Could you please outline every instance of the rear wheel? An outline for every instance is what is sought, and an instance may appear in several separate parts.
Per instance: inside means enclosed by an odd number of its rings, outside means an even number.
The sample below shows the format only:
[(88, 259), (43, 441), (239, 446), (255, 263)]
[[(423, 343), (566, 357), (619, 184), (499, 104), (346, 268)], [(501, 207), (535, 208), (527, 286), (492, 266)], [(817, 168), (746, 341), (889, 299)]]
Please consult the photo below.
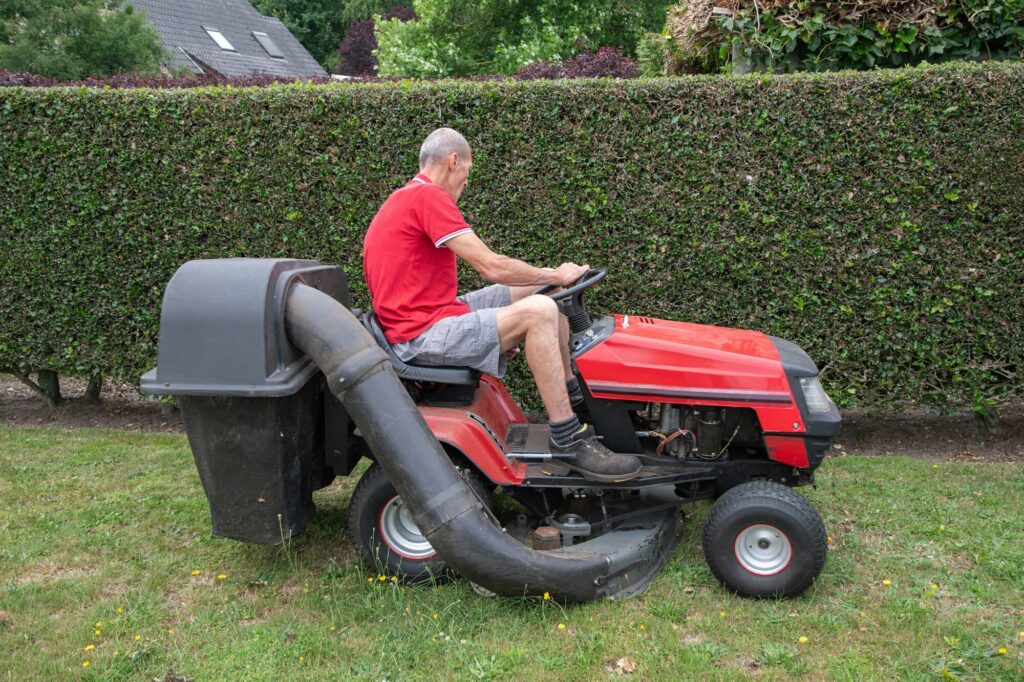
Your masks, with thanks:
[[(410, 510), (404, 503), (378, 463), (374, 463), (361, 477), (350, 499), (348, 522), (349, 531), (362, 559), (369, 569), (379, 574), (398, 577), (405, 582), (436, 581), (442, 582), (451, 577), (451, 572), (416, 525)], [(473, 470), (465, 470), (470, 484), (486, 506), (490, 507), (490, 489)]]
[(807, 499), (787, 486), (773, 482), (755, 481), (734, 487), (721, 496), (711, 509), (703, 534), (703, 543), (706, 560), (716, 578), (726, 586), (741, 595), (756, 597), (793, 597), (805, 591), (819, 575), (824, 565), (827, 551), (827, 535), (821, 518)]

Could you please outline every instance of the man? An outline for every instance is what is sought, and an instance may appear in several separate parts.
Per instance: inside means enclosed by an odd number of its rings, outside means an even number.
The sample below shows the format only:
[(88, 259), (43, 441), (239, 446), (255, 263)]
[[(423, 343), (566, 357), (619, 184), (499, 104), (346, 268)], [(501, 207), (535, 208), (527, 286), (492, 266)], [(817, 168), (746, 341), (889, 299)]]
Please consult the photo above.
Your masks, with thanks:
[[(570, 366), (568, 324), (550, 297), (530, 294), (539, 285), (569, 286), (585, 273), (588, 267), (567, 262), (554, 269), (534, 267), (524, 262), (492, 252), (465, 221), (456, 204), (467, 183), (472, 163), (472, 151), (463, 136), (451, 128), (438, 128), (427, 137), (420, 149), (420, 172), (408, 184), (391, 194), (372, 221), (364, 241), (364, 272), (377, 317), (396, 354), (404, 361), (428, 365), (469, 366), (499, 377), (505, 373), (506, 354), (525, 340), (527, 361), (549, 417), (552, 453), (557, 459), (544, 464), (545, 473), (559, 475), (574, 469), (590, 480), (609, 482), (633, 479), (643, 466), (636, 457), (614, 453), (601, 444), (590, 427), (580, 424), (572, 404), (582, 407), (582, 392)], [(458, 297), (456, 256), (464, 260), (493, 285)]]

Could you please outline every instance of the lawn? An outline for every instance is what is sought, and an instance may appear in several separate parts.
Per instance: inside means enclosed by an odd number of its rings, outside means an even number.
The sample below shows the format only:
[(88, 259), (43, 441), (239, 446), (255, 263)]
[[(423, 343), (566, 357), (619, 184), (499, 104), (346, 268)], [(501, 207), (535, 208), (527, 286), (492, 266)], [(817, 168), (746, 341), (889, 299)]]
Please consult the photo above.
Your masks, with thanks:
[(567, 607), (541, 600), (478, 597), (464, 581), (431, 588), (406, 588), (359, 566), (345, 532), (345, 509), (355, 479), (342, 479), (316, 496), (319, 510), (308, 532), (287, 547), (256, 547), (210, 537), (207, 507), (184, 436), (111, 431), (0, 426), (0, 680), (192, 678), (196, 680), (285, 679), (516, 679), (587, 680), (628, 673), (640, 679), (893, 679), (1023, 679), (1024, 670), (1024, 463), (940, 462), (909, 458), (845, 457), (825, 461), (816, 489), (803, 489), (827, 522), (832, 550), (820, 581), (802, 598), (780, 602), (740, 599), (716, 584), (703, 560), (699, 538), (707, 504), (689, 508), (683, 539), (666, 569), (639, 598)]

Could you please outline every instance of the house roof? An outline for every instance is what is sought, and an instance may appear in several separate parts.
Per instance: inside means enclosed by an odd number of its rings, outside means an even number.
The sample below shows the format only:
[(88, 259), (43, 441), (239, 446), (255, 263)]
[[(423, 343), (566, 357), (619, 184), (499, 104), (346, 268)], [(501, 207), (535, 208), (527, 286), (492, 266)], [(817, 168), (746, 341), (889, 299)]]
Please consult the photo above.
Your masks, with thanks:
[[(198, 72), (213, 70), (225, 76), (239, 76), (259, 73), (287, 77), (327, 76), (326, 72), (279, 20), (261, 15), (245, 0), (128, 0), (136, 9), (144, 12), (171, 54), (170, 65)], [(265, 33), (279, 49), (284, 58), (273, 58), (256, 39), (252, 32)], [(234, 51), (222, 49), (205, 29), (218, 30), (230, 43)]]

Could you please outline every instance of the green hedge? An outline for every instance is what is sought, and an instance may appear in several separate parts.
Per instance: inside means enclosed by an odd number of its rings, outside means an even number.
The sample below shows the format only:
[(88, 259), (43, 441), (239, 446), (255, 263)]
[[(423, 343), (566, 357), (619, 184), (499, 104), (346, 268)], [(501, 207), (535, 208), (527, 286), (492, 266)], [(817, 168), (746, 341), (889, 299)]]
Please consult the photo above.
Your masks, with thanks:
[[(195, 90), (0, 89), (0, 244), (0, 368), (22, 363), (85, 376), (97, 371), (131, 381), (155, 363), (160, 303), (165, 283), (180, 264), (192, 258), (238, 256), (315, 258), (345, 266), (359, 304), (366, 305), (360, 258), (362, 234), (381, 201), (415, 171), (419, 141), (441, 124), (459, 128), (475, 146), (474, 172), (461, 202), (468, 219), (496, 250), (548, 266), (571, 260), (610, 267), (610, 277), (589, 297), (593, 308), (763, 330), (797, 341), (823, 366), (826, 385), (841, 404), (881, 407), (975, 404), (1022, 398), (1024, 358), (1024, 65), (987, 64), (858, 73), (617, 81), (400, 83)], [(524, 392), (527, 374), (521, 365), (510, 380)]]

